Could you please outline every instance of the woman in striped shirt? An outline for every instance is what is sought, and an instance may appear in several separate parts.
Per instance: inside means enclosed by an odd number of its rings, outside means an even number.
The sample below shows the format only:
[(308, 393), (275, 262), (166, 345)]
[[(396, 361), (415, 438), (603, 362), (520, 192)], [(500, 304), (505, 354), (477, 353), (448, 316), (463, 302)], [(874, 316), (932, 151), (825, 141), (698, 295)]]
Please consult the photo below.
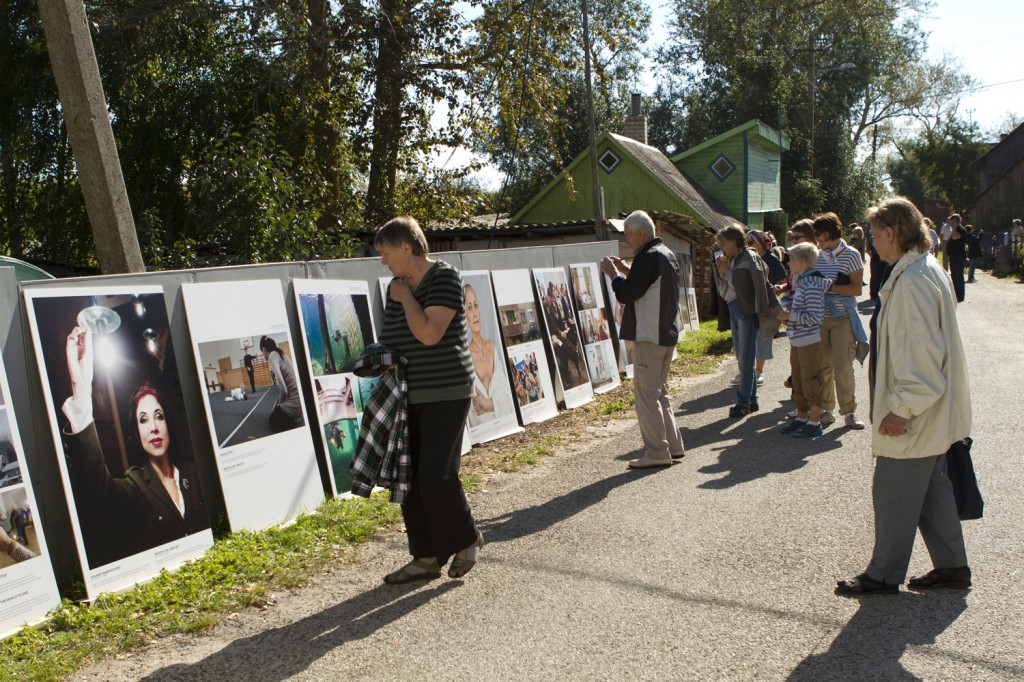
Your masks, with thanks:
[(864, 429), (866, 425), (857, 418), (853, 361), (857, 354), (858, 341), (866, 343), (867, 339), (856, 306), (856, 300), (863, 288), (863, 263), (858, 252), (841, 237), (842, 224), (837, 214), (829, 212), (816, 216), (813, 225), (819, 251), (815, 269), (833, 283), (826, 298), (825, 317), (821, 328), (822, 344), (826, 357), (831, 356), (831, 361), (825, 361), (825, 398), (822, 425), (834, 422), (832, 411), (838, 403), (840, 415), (844, 415), (845, 426), (854, 429)]
[(394, 277), (388, 289), (380, 342), (407, 359), (409, 446), (413, 470), (411, 486), (402, 507), (412, 562), (384, 577), (385, 583), (394, 584), (439, 577), (441, 567), (452, 559), (447, 575), (454, 578), (463, 577), (475, 564), (484, 539), (476, 527), (459, 478), (461, 445), (474, 385), (463, 285), (458, 271), (448, 263), (430, 258), (425, 237), (415, 218), (401, 216), (386, 223), (377, 234), (374, 243)]

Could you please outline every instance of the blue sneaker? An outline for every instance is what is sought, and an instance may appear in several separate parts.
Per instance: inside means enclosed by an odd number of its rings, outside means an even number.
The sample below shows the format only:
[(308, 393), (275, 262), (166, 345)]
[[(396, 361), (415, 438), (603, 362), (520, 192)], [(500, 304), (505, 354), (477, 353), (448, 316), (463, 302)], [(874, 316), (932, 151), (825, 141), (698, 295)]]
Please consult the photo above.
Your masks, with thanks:
[(789, 435), (803, 428), (808, 423), (805, 421), (793, 418), (784, 426), (780, 430), (780, 434)]
[(823, 435), (823, 430), (820, 424), (813, 424), (808, 422), (802, 426), (799, 430), (795, 430), (791, 435), (793, 438), (804, 439), (817, 437)]

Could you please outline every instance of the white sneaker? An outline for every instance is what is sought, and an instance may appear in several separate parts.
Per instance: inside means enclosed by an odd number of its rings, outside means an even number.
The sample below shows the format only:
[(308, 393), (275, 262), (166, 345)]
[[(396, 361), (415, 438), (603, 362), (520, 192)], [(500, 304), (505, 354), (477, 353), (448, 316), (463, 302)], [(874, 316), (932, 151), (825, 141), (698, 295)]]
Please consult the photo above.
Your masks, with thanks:
[(764, 384), (764, 380), (762, 374), (763, 373), (758, 372), (757, 375), (756, 382), (758, 386), (760, 386)]
[(866, 428), (865, 423), (859, 420), (853, 412), (845, 414), (845, 426), (851, 429), (858, 430), (862, 430)]
[(793, 410), (791, 411), (786, 413), (787, 420), (788, 419), (794, 419), (798, 416), (798, 412), (797, 410)]
[(833, 413), (828, 411), (823, 411), (820, 416), (819, 423), (823, 426), (827, 426), (833, 424), (835, 421), (835, 417)]
[(742, 375), (738, 374), (731, 380), (730, 385), (731, 385), (735, 386), (740, 384), (741, 382), (741, 376)]

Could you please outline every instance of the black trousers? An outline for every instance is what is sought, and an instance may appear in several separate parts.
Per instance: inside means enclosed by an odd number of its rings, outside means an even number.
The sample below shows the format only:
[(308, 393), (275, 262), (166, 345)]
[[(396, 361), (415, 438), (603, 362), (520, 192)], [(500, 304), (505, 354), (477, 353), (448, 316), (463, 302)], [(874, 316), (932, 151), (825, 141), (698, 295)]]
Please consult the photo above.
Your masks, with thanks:
[(269, 427), (273, 433), (278, 433), (296, 428), (298, 424), (296, 418), (291, 417), (284, 413), (280, 406), (275, 406), (268, 418)]
[(959, 303), (965, 301), (965, 287), (964, 270), (966, 263), (966, 257), (958, 255), (949, 255), (950, 273), (956, 298)]
[(466, 399), (409, 405), (410, 450), (413, 470), (411, 487), (401, 508), (406, 527), (410, 553), (415, 558), (436, 557), (442, 567), (457, 552), (473, 544), (477, 536), (475, 524), (459, 478), (462, 439), (471, 400)]
[(247, 366), (246, 370), (249, 380), (251, 389), (254, 393), (255, 391), (254, 372), (254, 368), (248, 368)]

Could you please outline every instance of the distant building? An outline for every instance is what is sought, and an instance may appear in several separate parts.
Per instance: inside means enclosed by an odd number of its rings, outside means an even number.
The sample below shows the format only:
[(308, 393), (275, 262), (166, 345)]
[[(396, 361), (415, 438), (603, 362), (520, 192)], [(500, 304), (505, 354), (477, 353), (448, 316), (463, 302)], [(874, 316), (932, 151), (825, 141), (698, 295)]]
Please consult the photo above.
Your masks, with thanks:
[(979, 228), (995, 233), (1009, 231), (1013, 219), (1024, 217), (1024, 123), (1015, 129), (970, 166), (974, 171), (978, 192), (969, 221)]

